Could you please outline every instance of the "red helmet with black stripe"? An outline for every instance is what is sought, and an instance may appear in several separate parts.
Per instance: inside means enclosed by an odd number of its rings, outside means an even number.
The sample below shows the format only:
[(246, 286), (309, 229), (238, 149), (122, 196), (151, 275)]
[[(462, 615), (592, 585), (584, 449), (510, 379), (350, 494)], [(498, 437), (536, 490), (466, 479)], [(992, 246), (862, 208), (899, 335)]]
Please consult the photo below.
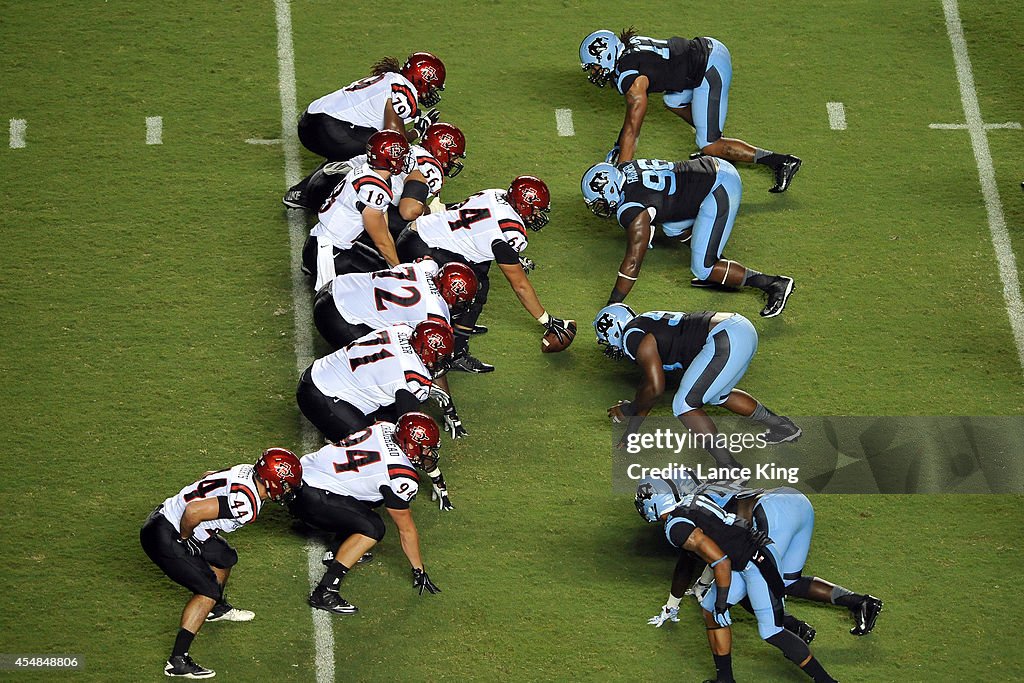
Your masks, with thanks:
[(255, 465), (256, 475), (266, 488), (271, 499), (277, 502), (286, 502), (292, 497), (301, 485), (302, 475), (302, 466), (296, 455), (287, 449), (273, 447), (265, 450)]
[(445, 122), (438, 122), (431, 125), (424, 134), (421, 144), (440, 164), (447, 177), (454, 178), (465, 166), (458, 160), (466, 157), (466, 139), (461, 130), (452, 124)]
[(367, 161), (371, 168), (388, 171), (395, 174), (411, 172), (414, 161), (409, 153), (409, 145), (404, 135), (392, 130), (383, 130), (375, 133), (369, 138), (367, 145)]
[(436, 106), (441, 100), (439, 91), (443, 91), (446, 77), (446, 71), (443, 62), (437, 57), (431, 53), (422, 51), (411, 54), (401, 69), (402, 75), (413, 84), (417, 92), (417, 97), (420, 103), (428, 107)]
[(548, 213), (550, 209), (550, 191), (544, 182), (538, 178), (528, 175), (521, 175), (513, 180), (506, 194), (508, 202), (528, 227), (535, 231), (541, 230), (549, 221)]
[(464, 263), (453, 261), (442, 266), (435, 277), (435, 281), (442, 297), (451, 310), (462, 309), (469, 305), (475, 297), (478, 290), (478, 280), (472, 269)]
[(411, 346), (427, 368), (437, 377), (444, 370), (454, 351), (454, 337), (453, 330), (447, 322), (432, 319), (421, 322), (417, 325), (410, 339)]
[(411, 462), (426, 471), (430, 472), (436, 468), (439, 460), (440, 434), (439, 428), (431, 417), (421, 412), (407, 412), (397, 420), (394, 436), (395, 442), (409, 458)]

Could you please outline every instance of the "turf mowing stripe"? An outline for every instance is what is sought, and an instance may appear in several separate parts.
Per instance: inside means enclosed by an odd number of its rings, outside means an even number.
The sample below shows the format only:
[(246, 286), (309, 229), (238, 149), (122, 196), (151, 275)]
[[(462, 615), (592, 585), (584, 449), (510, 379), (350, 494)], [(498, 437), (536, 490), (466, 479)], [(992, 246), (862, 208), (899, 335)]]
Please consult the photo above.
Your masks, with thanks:
[(571, 109), (555, 109), (555, 116), (558, 135), (563, 137), (574, 136), (574, 128)]
[(9, 124), (9, 145), (11, 149), (17, 149), (24, 148), (26, 144), (25, 136), (27, 128), (27, 121), (24, 119), (10, 119)]
[(146, 117), (146, 145), (162, 145), (162, 117), (158, 116)]
[(995, 172), (986, 135), (986, 127), (982, 119), (969, 56), (956, 0), (942, 0), (948, 34), (954, 57), (965, 118), (979, 173), (979, 178), (987, 213), (990, 232), (997, 259), (999, 273), (1003, 286), (1003, 293), (1021, 364), (1024, 368), (1024, 304), (1021, 297), (1016, 262), (1006, 225), (995, 177)]
[[(297, 117), (293, 39), (289, 0), (275, 0), (279, 89), (284, 160), (285, 188), (290, 187), (298, 181), (300, 176), (300, 157), (296, 125)], [(290, 242), (290, 253), (294, 324), (294, 344), (297, 370), (301, 373), (313, 360), (313, 342), (311, 329), (312, 313), (311, 302), (300, 265), (302, 248), (306, 233), (301, 211), (291, 209), (287, 211)], [(314, 634), (316, 679), (319, 683), (334, 682), (334, 641), (330, 615), (323, 611), (311, 608)], [(312, 540), (306, 543), (308, 580), (311, 587), (317, 583), (322, 572), (320, 561), (324, 547)], [(308, 421), (302, 420), (301, 434), (303, 453), (316, 451), (317, 434)]]
[(827, 102), (826, 104), (831, 130), (846, 130), (847, 126), (844, 106), (842, 102)]
[(250, 138), (245, 140), (246, 144), (257, 145), (274, 145), (283, 143), (281, 139), (262, 139)]

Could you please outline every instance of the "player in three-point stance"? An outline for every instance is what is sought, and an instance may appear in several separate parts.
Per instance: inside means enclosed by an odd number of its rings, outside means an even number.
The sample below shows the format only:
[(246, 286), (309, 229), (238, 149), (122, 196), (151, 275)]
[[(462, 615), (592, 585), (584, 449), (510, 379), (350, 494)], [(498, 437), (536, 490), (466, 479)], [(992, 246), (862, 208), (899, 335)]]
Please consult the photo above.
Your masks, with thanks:
[(252, 612), (231, 607), (224, 599), (224, 589), (232, 568), (238, 561), (237, 552), (220, 537), (220, 533), (230, 533), (256, 520), (266, 499), (285, 503), (301, 484), (302, 466), (294, 454), (280, 447), (265, 450), (255, 465), (241, 464), (227, 469), (210, 472), (167, 499), (152, 512), (140, 531), (140, 542), (147, 555), (170, 579), (193, 592), (183, 611), (178, 634), (164, 670), (167, 677), (212, 678), (216, 672), (199, 665), (189, 655), (190, 646), (204, 621), (248, 621), (254, 617)]

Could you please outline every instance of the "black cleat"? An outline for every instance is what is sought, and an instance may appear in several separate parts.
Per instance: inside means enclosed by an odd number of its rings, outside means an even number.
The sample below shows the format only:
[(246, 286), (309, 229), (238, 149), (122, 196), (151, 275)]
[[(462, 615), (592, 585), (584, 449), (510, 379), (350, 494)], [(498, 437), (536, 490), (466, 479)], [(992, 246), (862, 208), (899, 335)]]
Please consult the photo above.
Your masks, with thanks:
[(775, 185), (768, 190), (772, 193), (781, 193), (787, 190), (793, 178), (799, 170), (802, 164), (802, 160), (792, 155), (787, 155), (782, 163), (774, 169), (775, 179)]
[(690, 282), (690, 286), (696, 288), (716, 288), (720, 286), (719, 284), (711, 280), (704, 280), (697, 278), (693, 278)]
[(358, 608), (348, 602), (335, 591), (317, 588), (309, 595), (308, 602), (311, 607), (336, 614), (345, 615), (349, 615), (358, 613)]
[(805, 642), (805, 644), (810, 645), (816, 636), (816, 631), (808, 622), (799, 621), (794, 632), (799, 638)]
[(778, 444), (796, 441), (802, 434), (801, 428), (795, 424), (792, 420), (787, 417), (778, 417), (783, 421), (781, 424), (770, 426), (763, 436), (767, 444)]
[(472, 329), (470, 330), (470, 334), (476, 335), (480, 335), (488, 333), (488, 327), (481, 325), (474, 325)]
[(700, 151), (696, 152), (694, 152), (689, 155), (689, 160), (696, 160), (701, 158), (707, 156), (706, 154)]
[(767, 318), (775, 317), (782, 313), (794, 289), (794, 280), (786, 276), (779, 276), (764, 290), (768, 296), (768, 300), (764, 308), (761, 310), (760, 315)]
[(166, 663), (164, 671), (165, 675), (171, 677), (182, 677), (194, 679), (200, 679), (211, 678), (215, 676), (215, 671), (199, 666), (187, 653), (183, 655), (171, 656)]
[(282, 203), (287, 207), (293, 209), (304, 209), (306, 208), (302, 201), (303, 197), (303, 194), (301, 190), (288, 190), (282, 199)]
[[(322, 563), (325, 567), (329, 568), (334, 561), (335, 555), (333, 551), (327, 550), (322, 557)], [(361, 556), (357, 561), (356, 564), (366, 564), (370, 562), (374, 559), (373, 551), (368, 551)]]
[(494, 366), (483, 362), (468, 353), (458, 358), (454, 359), (451, 363), (452, 368), (461, 371), (480, 374), (494, 371)]
[(858, 605), (850, 610), (855, 621), (855, 625), (850, 631), (851, 635), (860, 636), (866, 635), (872, 631), (875, 626), (878, 616), (882, 610), (883, 606), (883, 602), (879, 599), (870, 595), (866, 595)]

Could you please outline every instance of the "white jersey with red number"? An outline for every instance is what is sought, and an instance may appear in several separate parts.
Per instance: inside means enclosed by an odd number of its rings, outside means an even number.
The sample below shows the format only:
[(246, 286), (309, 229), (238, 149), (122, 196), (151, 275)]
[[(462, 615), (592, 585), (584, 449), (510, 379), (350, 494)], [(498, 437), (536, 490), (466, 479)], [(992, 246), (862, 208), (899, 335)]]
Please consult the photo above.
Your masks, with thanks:
[[(417, 145), (410, 145), (410, 153), (415, 156), (416, 168), (425, 177), (428, 188), (428, 198), (438, 195), (442, 188), (444, 175), (440, 163), (424, 148)], [(391, 174), (391, 184), (393, 192), (392, 205), (398, 206), (403, 193), (408, 174)], [(366, 154), (361, 154), (345, 162), (352, 168), (358, 168), (367, 162)]]
[(352, 323), (367, 325), (376, 330), (400, 323), (414, 325), (428, 319), (450, 322), (450, 312), (434, 281), (440, 266), (431, 259), (416, 263), (401, 264), (390, 269), (369, 273), (357, 273), (338, 275), (330, 285), (335, 305), (344, 319)]
[(162, 513), (180, 533), (181, 527), (181, 519), (187, 505), (193, 501), (226, 496), (232, 517), (228, 519), (217, 519), (202, 522), (194, 528), (193, 536), (200, 542), (207, 540), (211, 535), (220, 532), (229, 533), (255, 520), (259, 514), (262, 504), (255, 479), (255, 468), (249, 464), (241, 464), (230, 468), (211, 473), (185, 487), (176, 495), (166, 499), (163, 503)]
[(390, 326), (357, 339), (346, 347), (313, 362), (311, 370), (313, 384), (324, 394), (349, 403), (367, 415), (382, 407), (394, 404), (397, 392), (405, 388), (421, 402), (427, 401), (432, 384), (431, 375), (409, 342), (414, 329), (408, 325), (401, 324)]
[(327, 242), (340, 249), (348, 249), (364, 230), (362, 211), (367, 208), (385, 212), (393, 197), (393, 190), (389, 179), (384, 179), (365, 163), (350, 172), (334, 189), (319, 210), (318, 222), (311, 231), (311, 235), (318, 238), (318, 243)]
[(312, 114), (322, 113), (357, 126), (379, 130), (384, 129), (384, 114), (386, 103), (390, 99), (396, 114), (406, 122), (418, 115), (419, 111), (415, 88), (404, 76), (396, 72), (389, 72), (381, 75), (366, 77), (316, 100), (307, 107), (307, 111)]
[(505, 200), (506, 192), (496, 188), (476, 193), (452, 209), (418, 218), (415, 223), (419, 236), (428, 246), (441, 248), (463, 256), (472, 262), (479, 263), (494, 260), (492, 244), (495, 240), (506, 240), (518, 254), (527, 247), (527, 235), (522, 219)]
[(412, 501), (418, 490), (419, 482), (417, 472), (405, 453), (400, 450), (393, 438), (395, 426), (387, 422), (378, 422), (350, 436), (339, 445), (326, 445), (317, 452), (304, 455), (301, 459), (304, 484), (340, 495), (345, 495), (373, 504), (381, 502), (384, 497), (381, 493), (380, 488), (386, 486), (399, 498), (407, 502)]

